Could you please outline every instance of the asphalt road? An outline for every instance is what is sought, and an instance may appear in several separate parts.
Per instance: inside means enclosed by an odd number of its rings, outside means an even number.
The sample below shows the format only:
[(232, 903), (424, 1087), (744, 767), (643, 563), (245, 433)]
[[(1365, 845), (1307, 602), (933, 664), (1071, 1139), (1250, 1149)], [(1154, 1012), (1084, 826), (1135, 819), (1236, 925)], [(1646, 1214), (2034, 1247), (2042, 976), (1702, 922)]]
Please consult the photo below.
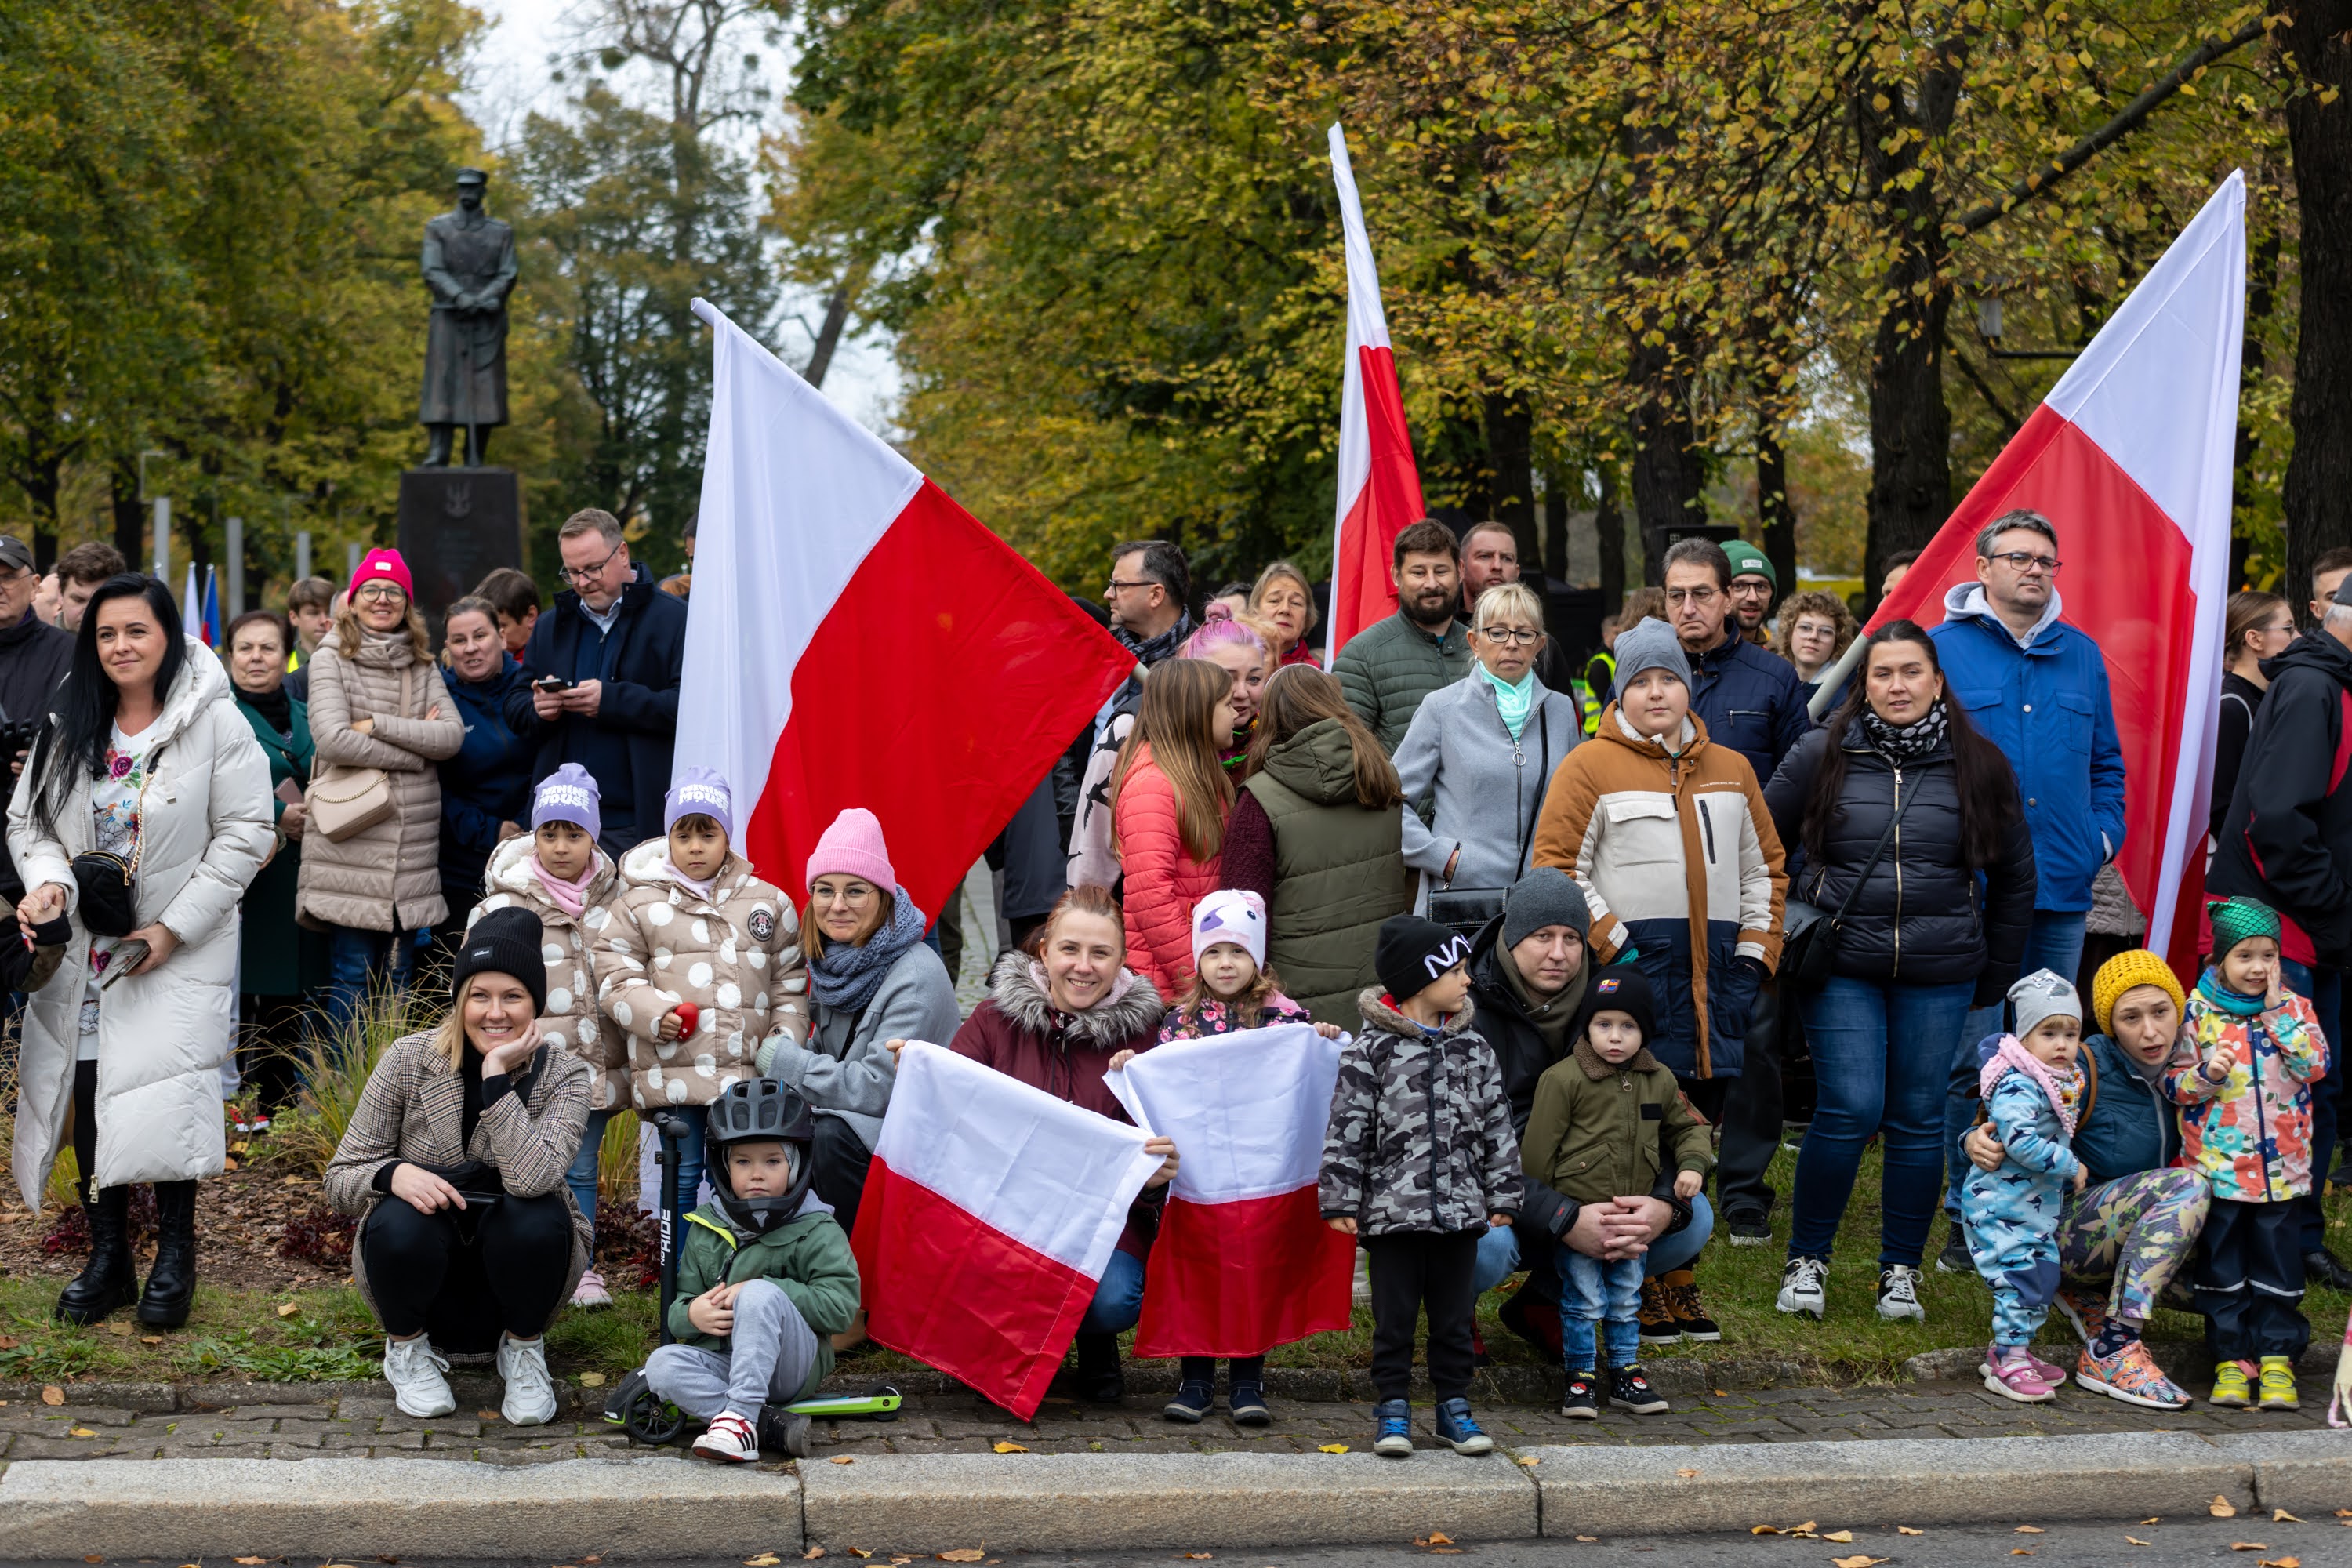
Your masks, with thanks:
[[(2303, 1568), (2352, 1568), (2352, 1523), (2333, 1519), (2290, 1522), (2247, 1516), (2232, 1520), (2187, 1519), (2158, 1522), (2051, 1523), (2036, 1533), (2019, 1533), (2013, 1526), (1931, 1527), (1916, 1536), (1903, 1536), (1891, 1527), (1855, 1529), (1851, 1544), (1780, 1537), (1683, 1535), (1581, 1541), (1544, 1540), (1433, 1550), (1412, 1546), (1217, 1551), (1211, 1559), (1220, 1568), (1391, 1568), (1455, 1560), (1465, 1568), (1559, 1568), (1566, 1565), (1694, 1564), (1710, 1568), (1828, 1568), (1834, 1559), (1864, 1557), (1886, 1568), (1930, 1568), (1999, 1564), (2005, 1568), (2123, 1564), (2135, 1568), (2177, 1568), (2229, 1563), (2246, 1568), (2294, 1560)], [(1011, 1552), (992, 1560), (1003, 1568), (1165, 1568), (1202, 1555), (1170, 1552), (1081, 1554)], [(577, 1558), (568, 1565), (530, 1559), (500, 1563), (404, 1562), (401, 1568), (576, 1568)], [(664, 1562), (627, 1560), (627, 1568), (740, 1568), (740, 1558)], [(892, 1560), (879, 1553), (863, 1564), (844, 1553), (844, 1568), (887, 1568)], [(295, 1558), (287, 1568), (322, 1568), (322, 1563)], [(89, 1568), (79, 1560), (42, 1568)], [(376, 1559), (362, 1558), (351, 1568), (370, 1568)], [(919, 1557), (910, 1568), (924, 1568), (931, 1560)], [(170, 1559), (152, 1559), (165, 1568), (177, 1568)]]

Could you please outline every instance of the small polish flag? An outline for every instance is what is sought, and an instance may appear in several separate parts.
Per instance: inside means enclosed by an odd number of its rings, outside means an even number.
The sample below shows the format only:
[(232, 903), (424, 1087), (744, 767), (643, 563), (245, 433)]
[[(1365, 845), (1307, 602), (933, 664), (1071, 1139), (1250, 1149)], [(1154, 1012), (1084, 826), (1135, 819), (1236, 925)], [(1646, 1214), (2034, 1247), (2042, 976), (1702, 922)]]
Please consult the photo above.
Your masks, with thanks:
[(2168, 959), (2185, 974), (2194, 969), (2203, 881), (2205, 840), (2231, 552), (2232, 477), (2243, 319), (2245, 267), (2243, 175), (2234, 171), (2132, 291), (1982, 476), (1870, 623), (1873, 629), (1901, 617), (1933, 623), (1948, 588), (1976, 581), (1975, 534), (2011, 509), (2032, 508), (2052, 518), (2061, 536), (2063, 617), (2095, 639), (2105, 658), (2126, 778), (2126, 840), (2116, 862), (2137, 903), (2148, 913), (2151, 945), (2168, 943)]
[(862, 805), (881, 819), (897, 879), (920, 910), (932, 916), (1063, 751), (1136, 666), (1134, 658), (1062, 592), (886, 443), (861, 426), (706, 300), (692, 308), (713, 329), (715, 375), (677, 719), (675, 768), (711, 767), (729, 781), (738, 805), (741, 848), (761, 874), (803, 902), (805, 858), (841, 810)]
[(1348, 285), (1346, 348), (1339, 438), (1332, 584), (1325, 668), (1352, 636), (1396, 611), (1397, 600), (1391, 553), (1396, 536), (1425, 513), (1371, 250), (1342, 129), (1336, 121), (1328, 130), (1333, 178), (1342, 218)]
[(1307, 1025), (1287, 1025), (1163, 1045), (1139, 1056), (1104, 1079), (1141, 1128), (1172, 1141), (1182, 1157), (1151, 1252), (1135, 1349), (1137, 1356), (1254, 1356), (1279, 1344), (1350, 1326), (1355, 1238), (1329, 1229), (1319, 1213), (1318, 1181), (1341, 1046)]
[(1129, 1205), (1162, 1161), (1143, 1150), (1147, 1133), (1088, 1111), (938, 1046), (910, 1042), (899, 1055), (893, 1090), (864, 1188), (854, 1238), (871, 1338), (950, 1374), (1024, 1420), (1034, 1415), (1089, 1304), (1126, 1223)]
[(182, 609), (184, 633), (196, 637), (208, 647), (217, 647), (220, 637), (220, 621), (217, 593), (216, 568), (205, 568), (202, 595), (199, 595), (198, 567), (192, 562), (187, 568)]

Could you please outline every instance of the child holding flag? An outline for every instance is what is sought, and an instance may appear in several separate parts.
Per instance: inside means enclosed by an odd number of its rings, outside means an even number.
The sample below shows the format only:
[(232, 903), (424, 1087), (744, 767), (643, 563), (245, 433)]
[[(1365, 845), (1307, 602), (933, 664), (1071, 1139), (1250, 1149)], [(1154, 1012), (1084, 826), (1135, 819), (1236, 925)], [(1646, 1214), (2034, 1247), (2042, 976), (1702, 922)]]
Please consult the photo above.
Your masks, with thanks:
[(1472, 1373), (1476, 1243), (1486, 1227), (1509, 1224), (1520, 1199), (1518, 1152), (1500, 1071), (1493, 1051), (1473, 1027), (1466, 968), (1471, 939), (1408, 913), (1383, 922), (1374, 953), (1380, 984), (1359, 994), (1364, 1031), (1348, 1045), (1339, 1062), (1320, 1176), (1321, 1212), (1333, 1229), (1361, 1237), (1370, 1258), (1374, 1329), (1373, 1377), (1378, 1394), (1376, 1454), (1403, 1458), (1412, 1452), (1408, 1394), (1416, 1321), (1427, 1309), (1430, 1374), (1437, 1397), (1435, 1434), (1459, 1454), (1486, 1454), (1494, 1443), (1472, 1417), (1466, 1395)]

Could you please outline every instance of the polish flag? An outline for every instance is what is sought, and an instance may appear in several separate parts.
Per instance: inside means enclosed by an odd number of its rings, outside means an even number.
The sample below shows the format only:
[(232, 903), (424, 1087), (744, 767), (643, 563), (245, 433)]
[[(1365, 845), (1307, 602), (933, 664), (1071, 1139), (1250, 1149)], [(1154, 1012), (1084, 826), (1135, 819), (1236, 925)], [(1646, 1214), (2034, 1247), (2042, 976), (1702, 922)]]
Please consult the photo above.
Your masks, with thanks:
[(1327, 668), (1350, 637), (1396, 611), (1397, 596), (1391, 553), (1396, 536), (1425, 513), (1373, 259), (1342, 129), (1336, 121), (1328, 132), (1333, 176), (1342, 217), (1348, 288), (1347, 320), (1331, 595), (1324, 664)]
[(1182, 1157), (1150, 1258), (1135, 1352), (1138, 1356), (1252, 1356), (1312, 1334), (1349, 1327), (1355, 1239), (1329, 1229), (1319, 1214), (1318, 1180), (1341, 1046), (1305, 1025), (1286, 1025), (1164, 1045), (1137, 1057), (1104, 1079), (1143, 1130), (1171, 1139)]
[(1935, 625), (1948, 587), (1975, 581), (1975, 537), (1983, 525), (2013, 508), (2032, 508), (2052, 518), (2061, 537), (2063, 617), (2096, 640), (2105, 658), (2127, 780), (2126, 841), (2116, 864), (2176, 969), (2195, 963), (2231, 549), (2232, 475), (2244, 301), (2243, 178), (2234, 171), (2126, 300), (1976, 484), (1870, 624), (1906, 617)]
[(943, 1047), (911, 1042), (899, 1054), (893, 1091), (861, 1197), (854, 1241), (871, 1337), (956, 1378), (1024, 1420), (1033, 1415), (1076, 1331), (1125, 1226), (1129, 1205), (1162, 1161), (1143, 1150), (1147, 1133), (1066, 1102)]
[(738, 805), (738, 845), (761, 875), (802, 902), (805, 858), (841, 809), (863, 805), (881, 819), (897, 879), (920, 910), (932, 916), (1069, 742), (1132, 670), (1135, 659), (1061, 591), (887, 444), (856, 423), (715, 308), (698, 299), (692, 308), (714, 331), (714, 384), (677, 727), (675, 765), (712, 767), (730, 782)]

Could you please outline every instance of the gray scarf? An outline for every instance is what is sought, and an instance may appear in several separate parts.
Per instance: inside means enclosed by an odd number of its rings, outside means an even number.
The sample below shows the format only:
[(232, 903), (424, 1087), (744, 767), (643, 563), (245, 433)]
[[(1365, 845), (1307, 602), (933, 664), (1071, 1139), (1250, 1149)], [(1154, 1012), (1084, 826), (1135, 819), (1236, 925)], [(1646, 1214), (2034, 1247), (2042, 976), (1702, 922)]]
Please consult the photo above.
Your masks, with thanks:
[(859, 1013), (869, 1004), (889, 969), (923, 938), (928, 922), (923, 913), (903, 893), (894, 899), (890, 920), (860, 945), (827, 942), (823, 952), (808, 964), (814, 1000), (828, 1009)]

